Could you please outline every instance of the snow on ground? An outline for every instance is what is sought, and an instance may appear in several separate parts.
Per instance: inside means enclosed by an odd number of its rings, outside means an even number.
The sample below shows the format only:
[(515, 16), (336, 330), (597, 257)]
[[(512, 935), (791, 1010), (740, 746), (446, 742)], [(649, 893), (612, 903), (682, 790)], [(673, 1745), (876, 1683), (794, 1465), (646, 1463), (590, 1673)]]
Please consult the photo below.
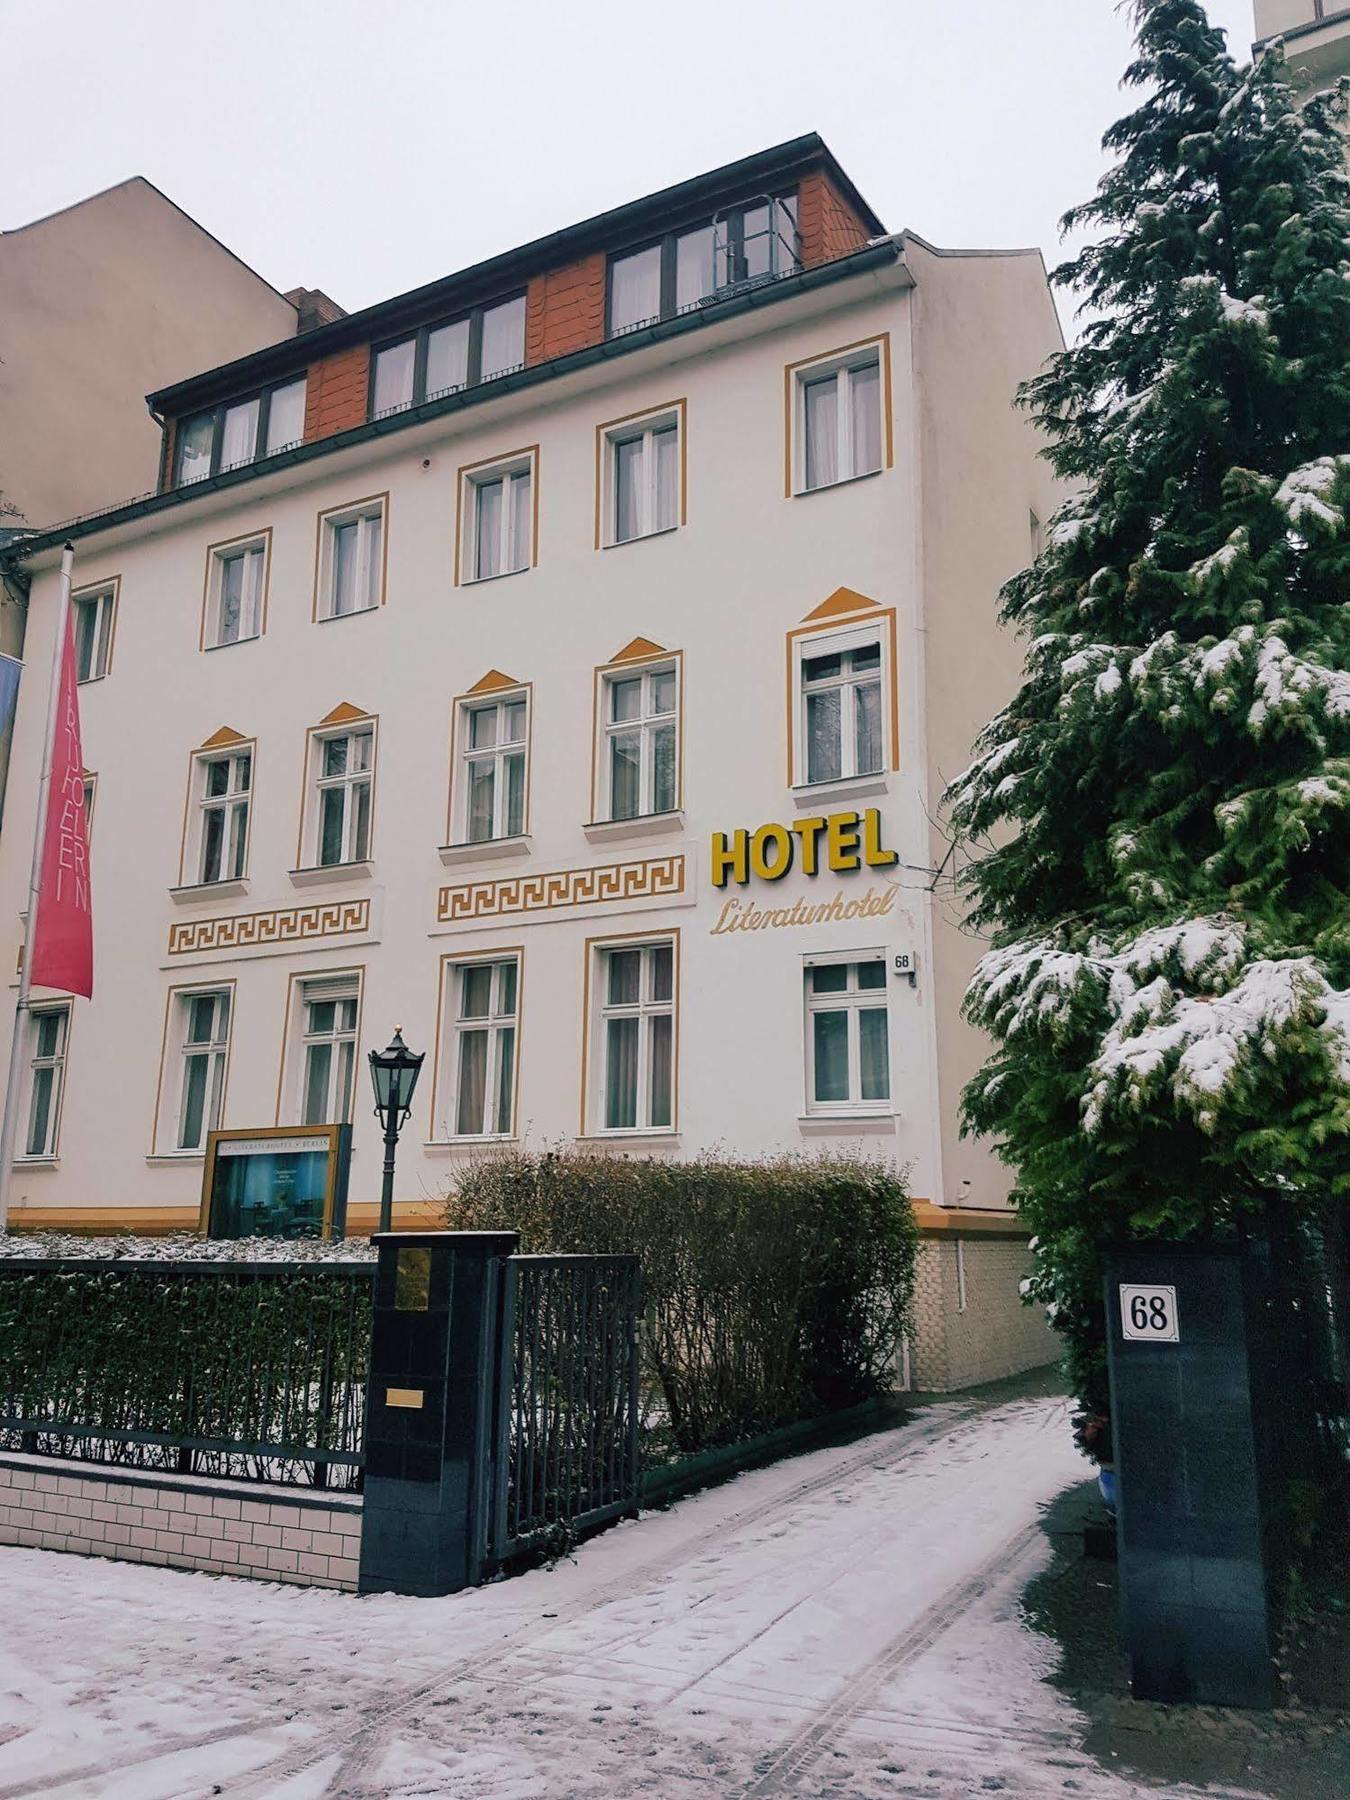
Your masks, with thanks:
[(567, 1562), (444, 1600), (351, 1596), (17, 1549), (0, 1549), (0, 1800), (183, 1800), (216, 1793), (251, 1800), (319, 1800), (319, 1796), (449, 1796), (456, 1800), (672, 1800), (789, 1795), (854, 1800), (960, 1800), (977, 1793), (1118, 1800), (1155, 1792), (1109, 1774), (1079, 1751), (1080, 1717), (1044, 1679), (1054, 1652), (1019, 1621), (1017, 1596), (1048, 1555), (1038, 1522), (1043, 1505), (1084, 1477), (1061, 1400), (1017, 1400), (988, 1411), (963, 1398), (933, 1406), (906, 1426), (777, 1464), (596, 1537)]

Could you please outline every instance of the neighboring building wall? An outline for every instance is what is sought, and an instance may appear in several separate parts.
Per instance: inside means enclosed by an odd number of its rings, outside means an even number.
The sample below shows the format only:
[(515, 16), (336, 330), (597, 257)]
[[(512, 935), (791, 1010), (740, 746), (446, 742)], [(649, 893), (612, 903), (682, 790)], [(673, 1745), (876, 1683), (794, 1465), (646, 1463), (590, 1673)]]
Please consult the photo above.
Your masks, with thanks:
[(1055, 1362), (1060, 1348), (1041, 1307), (1023, 1303), (1019, 1285), (1031, 1272), (1031, 1257), (1024, 1239), (944, 1231), (926, 1235), (921, 1241), (915, 1302), (915, 1332), (910, 1346), (909, 1385), (918, 1391), (952, 1392)]
[[(1299, 103), (1350, 75), (1350, 7), (1337, 0), (1256, 0), (1255, 15), (1258, 54), (1268, 38), (1283, 37), (1287, 77)], [(1350, 128), (1347, 128), (1347, 155), (1350, 159)]]
[(111, 1468), (0, 1452), (0, 1544), (20, 1545), (285, 1583), (356, 1591), (359, 1566), (362, 1514), (360, 1497)]
[(0, 490), (31, 526), (50, 526), (156, 487), (161, 435), (143, 402), (148, 391), (295, 334), (296, 309), (149, 183), (139, 176), (51, 216), (0, 234)]
[(960, 1092), (990, 1052), (990, 1042), (960, 1019), (961, 1000), (984, 944), (963, 923), (968, 901), (955, 884), (964, 862), (944, 830), (942, 800), (946, 785), (970, 763), (977, 733), (1015, 694), (1022, 678), (1023, 645), (996, 621), (1000, 585), (1033, 558), (1032, 515), (1044, 526), (1064, 494), (1039, 452), (1039, 440), (1029, 416), (1013, 404), (1019, 383), (1037, 372), (1063, 343), (1039, 253), (939, 252), (909, 236), (905, 250), (915, 274), (914, 368), (920, 439), (919, 591), (923, 610), (921, 637), (929, 861), (943, 871), (934, 893), (931, 979), (940, 1027), (934, 1107), (942, 1123), (943, 1191), (931, 1197), (950, 1206), (991, 1207), (1005, 1202), (1010, 1174), (986, 1142), (960, 1138)]

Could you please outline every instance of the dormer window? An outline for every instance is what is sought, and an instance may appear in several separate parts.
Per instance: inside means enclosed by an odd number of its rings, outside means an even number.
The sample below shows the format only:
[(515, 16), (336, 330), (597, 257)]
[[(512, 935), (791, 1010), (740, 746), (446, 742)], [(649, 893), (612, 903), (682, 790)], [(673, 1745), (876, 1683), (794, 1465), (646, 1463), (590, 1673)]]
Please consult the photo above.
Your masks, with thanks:
[(373, 357), (370, 402), (371, 418), (380, 418), (498, 376), (524, 364), (525, 300), (523, 295), (494, 306), (479, 309), (459, 320), (427, 327), (377, 349)]
[(297, 444), (303, 439), (306, 387), (304, 375), (249, 397), (224, 404), (179, 421), (176, 434), (174, 485), (182, 486), (278, 453)]
[(790, 193), (724, 209), (711, 223), (668, 235), (654, 242), (610, 259), (607, 334), (615, 337), (691, 310), (717, 294), (749, 282), (771, 279), (796, 271), (801, 265), (796, 194)]

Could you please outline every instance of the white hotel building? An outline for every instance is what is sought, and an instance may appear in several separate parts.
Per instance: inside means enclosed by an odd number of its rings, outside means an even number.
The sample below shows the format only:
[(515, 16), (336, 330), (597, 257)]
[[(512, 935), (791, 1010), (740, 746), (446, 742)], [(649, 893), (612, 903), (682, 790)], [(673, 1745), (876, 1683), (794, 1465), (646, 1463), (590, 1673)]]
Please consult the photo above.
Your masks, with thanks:
[(15, 1224), (161, 1231), (196, 1224), (207, 1132), (352, 1120), (351, 1226), (370, 1228), (382, 1156), (363, 1060), (397, 1025), (428, 1060), (399, 1150), (399, 1220), (421, 1219), (485, 1142), (577, 1140), (662, 1157), (856, 1147), (907, 1164), (930, 1244), (926, 1293), (944, 1313), (985, 1317), (984, 1337), (919, 1347), (929, 1385), (950, 1385), (1046, 1357), (1040, 1322), (1015, 1308), (1023, 1245), (1006, 1210), (1007, 1175), (985, 1145), (958, 1138), (958, 1093), (983, 1051), (957, 1010), (979, 945), (961, 930), (937, 798), (1017, 679), (1020, 652), (994, 622), (998, 585), (1028, 559), (1057, 493), (1013, 392), (1062, 341), (1037, 252), (946, 252), (885, 228), (814, 135), (690, 181), (150, 395), (165, 432), (159, 492), (11, 547), (10, 578), (31, 582), (27, 648), (0, 862), (0, 910), (17, 964), (62, 542), (73, 541), (81, 707), (91, 800), (96, 997), (34, 996), (13, 1200)]

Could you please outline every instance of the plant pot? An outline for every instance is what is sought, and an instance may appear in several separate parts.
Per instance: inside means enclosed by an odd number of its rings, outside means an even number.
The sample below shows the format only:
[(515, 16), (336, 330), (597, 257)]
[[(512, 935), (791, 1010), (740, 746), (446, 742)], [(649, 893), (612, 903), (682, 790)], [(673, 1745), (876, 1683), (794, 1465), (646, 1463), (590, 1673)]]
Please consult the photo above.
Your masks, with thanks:
[(1103, 1464), (1099, 1466), (1097, 1474), (1097, 1483), (1100, 1495), (1108, 1512), (1114, 1517), (1117, 1509), (1117, 1488), (1116, 1473), (1112, 1465)]

